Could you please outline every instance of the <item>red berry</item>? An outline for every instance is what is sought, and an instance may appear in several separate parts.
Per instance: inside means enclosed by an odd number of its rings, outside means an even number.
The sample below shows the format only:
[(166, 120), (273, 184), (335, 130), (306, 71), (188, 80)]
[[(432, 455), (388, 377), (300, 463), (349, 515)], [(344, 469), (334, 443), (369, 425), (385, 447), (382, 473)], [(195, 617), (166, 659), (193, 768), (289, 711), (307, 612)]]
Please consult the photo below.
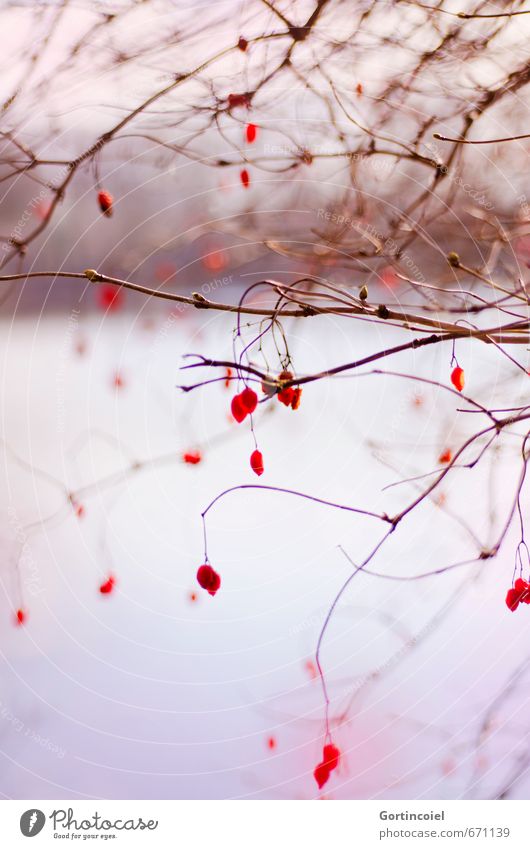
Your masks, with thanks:
[(19, 608), (16, 612), (16, 624), (18, 625), (23, 625), (26, 619), (26, 614), (24, 610)]
[(249, 123), (246, 127), (246, 139), (247, 143), (251, 144), (256, 140), (257, 132), (257, 127), (254, 123)]
[(253, 390), (248, 387), (246, 387), (239, 396), (243, 407), (247, 412), (249, 414), (253, 413), (256, 408), (258, 401), (258, 396)]
[(185, 463), (194, 465), (200, 463), (202, 459), (202, 454), (198, 451), (193, 452), (187, 452), (183, 454), (183, 460)]
[(240, 176), (241, 182), (244, 188), (248, 188), (250, 184), (250, 177), (248, 172), (247, 169), (243, 169), (240, 173)]
[(326, 744), (323, 749), (323, 763), (327, 766), (330, 771), (334, 770), (338, 767), (340, 756), (340, 750), (333, 744)]
[(242, 52), (246, 51), (248, 46), (248, 42), (245, 38), (241, 36), (238, 41), (238, 47)]
[(259, 476), (263, 474), (264, 470), (264, 466), (262, 453), (257, 449), (251, 454), (250, 461), (250, 465), (255, 474)]
[(231, 411), (233, 416), (238, 423), (241, 423), (246, 417), (248, 413), (247, 408), (243, 404), (241, 399), (241, 395), (237, 394), (232, 400), (231, 405)]
[(224, 384), (226, 388), (230, 388), (231, 379), (233, 372), (231, 368), (227, 366), (225, 374), (227, 374), (226, 375)]
[(297, 410), (299, 408), (301, 400), (302, 390), (299, 386), (293, 389), (293, 393), (291, 402), (291, 406), (293, 410)]
[(207, 591), (210, 595), (214, 596), (219, 589), (221, 584), (221, 579), (218, 573), (208, 564), (202, 564), (197, 571), (197, 580), (200, 586)]
[(315, 779), (320, 790), (326, 783), (329, 779), (330, 771), (327, 765), (323, 763), (319, 763), (316, 767), (313, 773)]
[(97, 287), (96, 294), (98, 305), (103, 309), (110, 311), (116, 311), (123, 305), (124, 297), (124, 293), (122, 289), (110, 284), (102, 284)]
[(451, 377), (451, 381), (453, 385), (458, 391), (462, 391), (464, 387), (465, 378), (463, 369), (457, 366), (452, 372)]
[(519, 577), (515, 582), (514, 587), (509, 589), (506, 596), (506, 604), (511, 611), (515, 611), (520, 603), (530, 604), (530, 584)]
[(452, 459), (452, 453), (450, 449), (448, 449), (443, 452), (439, 455), (438, 461), (443, 464), (450, 463)]
[(113, 197), (108, 191), (102, 190), (98, 192), (98, 200), (101, 211), (108, 217), (112, 216)]
[(267, 741), (267, 745), (268, 749), (272, 751), (276, 748), (277, 744), (276, 740), (274, 736), (270, 736)]
[(110, 594), (114, 588), (115, 580), (114, 576), (109, 576), (107, 580), (100, 585), (99, 590), (101, 594)]
[(279, 401), (286, 406), (292, 406), (294, 399), (294, 395), (295, 391), (293, 387), (289, 387), (280, 391), (277, 396)]

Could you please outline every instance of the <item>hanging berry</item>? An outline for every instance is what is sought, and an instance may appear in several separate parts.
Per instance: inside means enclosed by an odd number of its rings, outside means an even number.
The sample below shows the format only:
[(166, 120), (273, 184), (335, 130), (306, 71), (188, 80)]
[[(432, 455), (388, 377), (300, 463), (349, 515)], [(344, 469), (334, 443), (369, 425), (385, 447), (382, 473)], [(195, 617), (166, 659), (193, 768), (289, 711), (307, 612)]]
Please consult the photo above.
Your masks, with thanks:
[(248, 41), (242, 36), (240, 36), (238, 42), (238, 48), (244, 53), (247, 49), (248, 45)]
[(225, 373), (225, 379), (224, 383), (226, 389), (230, 387), (231, 379), (233, 372), (231, 368), (227, 366)]
[(453, 385), (457, 390), (461, 392), (464, 388), (465, 378), (464, 371), (461, 367), (457, 366), (453, 370), (451, 374), (451, 381)]
[(247, 169), (242, 169), (240, 173), (240, 179), (242, 184), (245, 189), (249, 187), (250, 183), (250, 177)]
[(25, 623), (27, 616), (26, 612), (21, 608), (20, 608), (16, 611), (15, 618), (16, 623), (19, 627)]
[(447, 449), (441, 453), (438, 459), (438, 462), (444, 464), (450, 463), (452, 459), (452, 453), (450, 449)]
[[(282, 403), (286, 406), (291, 406), (293, 402), (295, 391), (293, 387), (289, 387), (282, 389), (277, 393), (278, 401)], [(293, 379), (293, 374), (289, 371), (285, 370), (280, 373), (279, 378), (280, 381), (287, 381)]]
[(221, 579), (218, 573), (208, 564), (202, 564), (197, 571), (197, 580), (200, 586), (208, 592), (211, 596), (215, 596), (221, 585)]
[(257, 449), (251, 454), (250, 461), (250, 466), (257, 476), (261, 476), (264, 472), (264, 467), (263, 456), (261, 452)]
[(198, 451), (191, 451), (183, 454), (183, 461), (188, 464), (195, 465), (200, 463), (202, 459), (202, 454)]
[(506, 604), (511, 611), (515, 611), (520, 603), (530, 604), (530, 584), (519, 577), (515, 582), (513, 587), (508, 590), (506, 597)]
[(104, 595), (112, 593), (115, 583), (115, 579), (111, 574), (107, 579), (107, 580), (102, 583), (99, 588), (99, 592)]
[(299, 387), (294, 388), (292, 399), (291, 402), (291, 406), (293, 410), (297, 410), (300, 405), (302, 393), (302, 389), (303, 388)]
[(250, 387), (246, 387), (239, 396), (241, 400), (242, 405), (248, 414), (252, 414), (256, 408), (258, 401), (258, 397), (256, 393)]
[(323, 752), (322, 762), (317, 765), (313, 774), (320, 790), (326, 783), (329, 779), (331, 772), (338, 767), (340, 758), (340, 750), (332, 743), (324, 745)]
[(99, 204), (101, 210), (107, 217), (111, 217), (113, 212), (113, 197), (108, 191), (102, 190), (99, 191), (97, 196)]
[(330, 771), (325, 764), (319, 763), (314, 770), (313, 774), (316, 781), (319, 789), (321, 789), (326, 784), (329, 779), (330, 775)]
[(231, 411), (234, 418), (239, 424), (247, 417), (248, 411), (242, 402), (240, 393), (232, 398), (231, 405)]
[(256, 140), (257, 134), (257, 127), (254, 123), (250, 123), (246, 125), (246, 139), (247, 143), (252, 144)]
[(340, 750), (333, 743), (325, 745), (323, 751), (323, 763), (327, 766), (330, 771), (335, 770), (338, 766), (340, 758)]
[(267, 740), (267, 748), (271, 751), (275, 750), (277, 746), (277, 742), (275, 737), (274, 736), (270, 736)]

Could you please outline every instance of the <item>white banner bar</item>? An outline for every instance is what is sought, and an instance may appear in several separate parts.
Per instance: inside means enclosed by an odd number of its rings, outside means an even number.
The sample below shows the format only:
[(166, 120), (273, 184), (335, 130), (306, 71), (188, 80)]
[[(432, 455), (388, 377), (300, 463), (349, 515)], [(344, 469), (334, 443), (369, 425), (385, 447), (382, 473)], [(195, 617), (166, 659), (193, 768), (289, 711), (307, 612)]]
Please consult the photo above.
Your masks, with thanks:
[(78, 844), (124, 847), (178, 847), (203, 849), (289, 849), (293, 847), (320, 849), (351, 847), (362, 849), (401, 847), (492, 847), (523, 849), (530, 847), (529, 804), (522, 801), (441, 801), (437, 802), (321, 801), (130, 801), (0, 801), (0, 835), (2, 847), (42, 847)]

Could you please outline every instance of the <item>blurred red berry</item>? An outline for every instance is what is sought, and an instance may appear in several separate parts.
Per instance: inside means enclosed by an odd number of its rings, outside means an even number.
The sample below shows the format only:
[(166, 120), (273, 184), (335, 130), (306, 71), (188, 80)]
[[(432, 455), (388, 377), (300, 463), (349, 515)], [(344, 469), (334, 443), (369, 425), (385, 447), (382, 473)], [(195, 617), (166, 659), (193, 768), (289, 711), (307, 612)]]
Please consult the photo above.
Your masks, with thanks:
[(240, 176), (241, 182), (244, 188), (248, 188), (250, 184), (250, 177), (248, 172), (247, 169), (243, 169), (242, 171), (241, 169)]
[(323, 753), (323, 763), (327, 766), (330, 771), (334, 770), (338, 767), (340, 756), (340, 750), (333, 744), (328, 744), (324, 746)]
[(26, 612), (22, 609), (18, 609), (16, 612), (16, 623), (17, 625), (21, 625), (25, 623), (27, 616)]
[(257, 132), (257, 127), (254, 123), (250, 123), (246, 125), (246, 139), (247, 143), (251, 144), (256, 140)]
[(114, 587), (115, 583), (115, 579), (113, 576), (109, 576), (107, 580), (100, 585), (99, 590), (101, 594), (110, 594)]
[(219, 589), (221, 584), (221, 579), (218, 573), (208, 564), (202, 564), (197, 571), (197, 580), (200, 586), (207, 591), (210, 595), (214, 596)]
[(242, 52), (246, 51), (248, 46), (248, 42), (245, 38), (241, 36), (238, 41), (238, 47)]
[(111, 284), (101, 284), (97, 286), (96, 294), (98, 305), (103, 309), (110, 311), (116, 311), (122, 307), (124, 300), (124, 293), (122, 289)]
[(112, 216), (113, 197), (108, 191), (102, 190), (98, 194), (98, 200), (101, 211), (108, 217)]
[(313, 774), (319, 788), (320, 789), (326, 784), (329, 779), (330, 774), (330, 770), (328, 769), (327, 765), (323, 763), (319, 763), (314, 770)]
[(185, 463), (194, 465), (200, 463), (202, 459), (202, 454), (198, 451), (193, 452), (187, 452), (183, 454), (183, 460)]
[(226, 389), (230, 387), (231, 379), (233, 372), (231, 368), (227, 366), (225, 374), (226, 375), (224, 383)]
[(439, 462), (445, 464), (450, 463), (452, 458), (452, 453), (450, 449), (448, 449), (443, 452), (440, 455), (438, 459)]

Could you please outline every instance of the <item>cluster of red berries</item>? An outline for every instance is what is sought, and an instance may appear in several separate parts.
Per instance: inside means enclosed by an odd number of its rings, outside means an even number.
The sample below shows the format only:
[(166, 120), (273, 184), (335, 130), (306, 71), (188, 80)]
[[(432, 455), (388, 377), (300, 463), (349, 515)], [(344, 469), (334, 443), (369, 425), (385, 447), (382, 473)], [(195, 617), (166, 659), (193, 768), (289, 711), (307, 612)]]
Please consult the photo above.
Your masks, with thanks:
[(202, 564), (197, 571), (197, 580), (200, 586), (208, 592), (211, 596), (215, 596), (221, 585), (221, 579), (219, 574), (212, 568), (210, 564)]
[[(278, 401), (286, 406), (290, 406), (293, 410), (297, 410), (300, 405), (302, 390), (300, 387), (295, 387), (291, 386), (280, 390), (277, 394)], [(289, 371), (285, 371), (280, 372), (279, 379), (281, 381), (289, 381), (293, 379), (293, 374)]]
[(257, 407), (258, 397), (254, 391), (247, 386), (244, 390), (233, 398), (231, 404), (231, 410), (232, 414), (238, 423), (241, 423), (247, 416), (252, 414)]
[(113, 197), (107, 190), (102, 190), (98, 192), (97, 198), (101, 211), (108, 217), (112, 217), (113, 208)]
[(319, 788), (320, 789), (326, 784), (329, 779), (331, 772), (338, 767), (340, 758), (340, 750), (332, 743), (324, 745), (322, 761), (315, 767), (313, 774)]
[(530, 584), (521, 578), (518, 578), (515, 582), (513, 587), (508, 590), (506, 597), (506, 604), (511, 611), (515, 611), (520, 603), (530, 604)]

